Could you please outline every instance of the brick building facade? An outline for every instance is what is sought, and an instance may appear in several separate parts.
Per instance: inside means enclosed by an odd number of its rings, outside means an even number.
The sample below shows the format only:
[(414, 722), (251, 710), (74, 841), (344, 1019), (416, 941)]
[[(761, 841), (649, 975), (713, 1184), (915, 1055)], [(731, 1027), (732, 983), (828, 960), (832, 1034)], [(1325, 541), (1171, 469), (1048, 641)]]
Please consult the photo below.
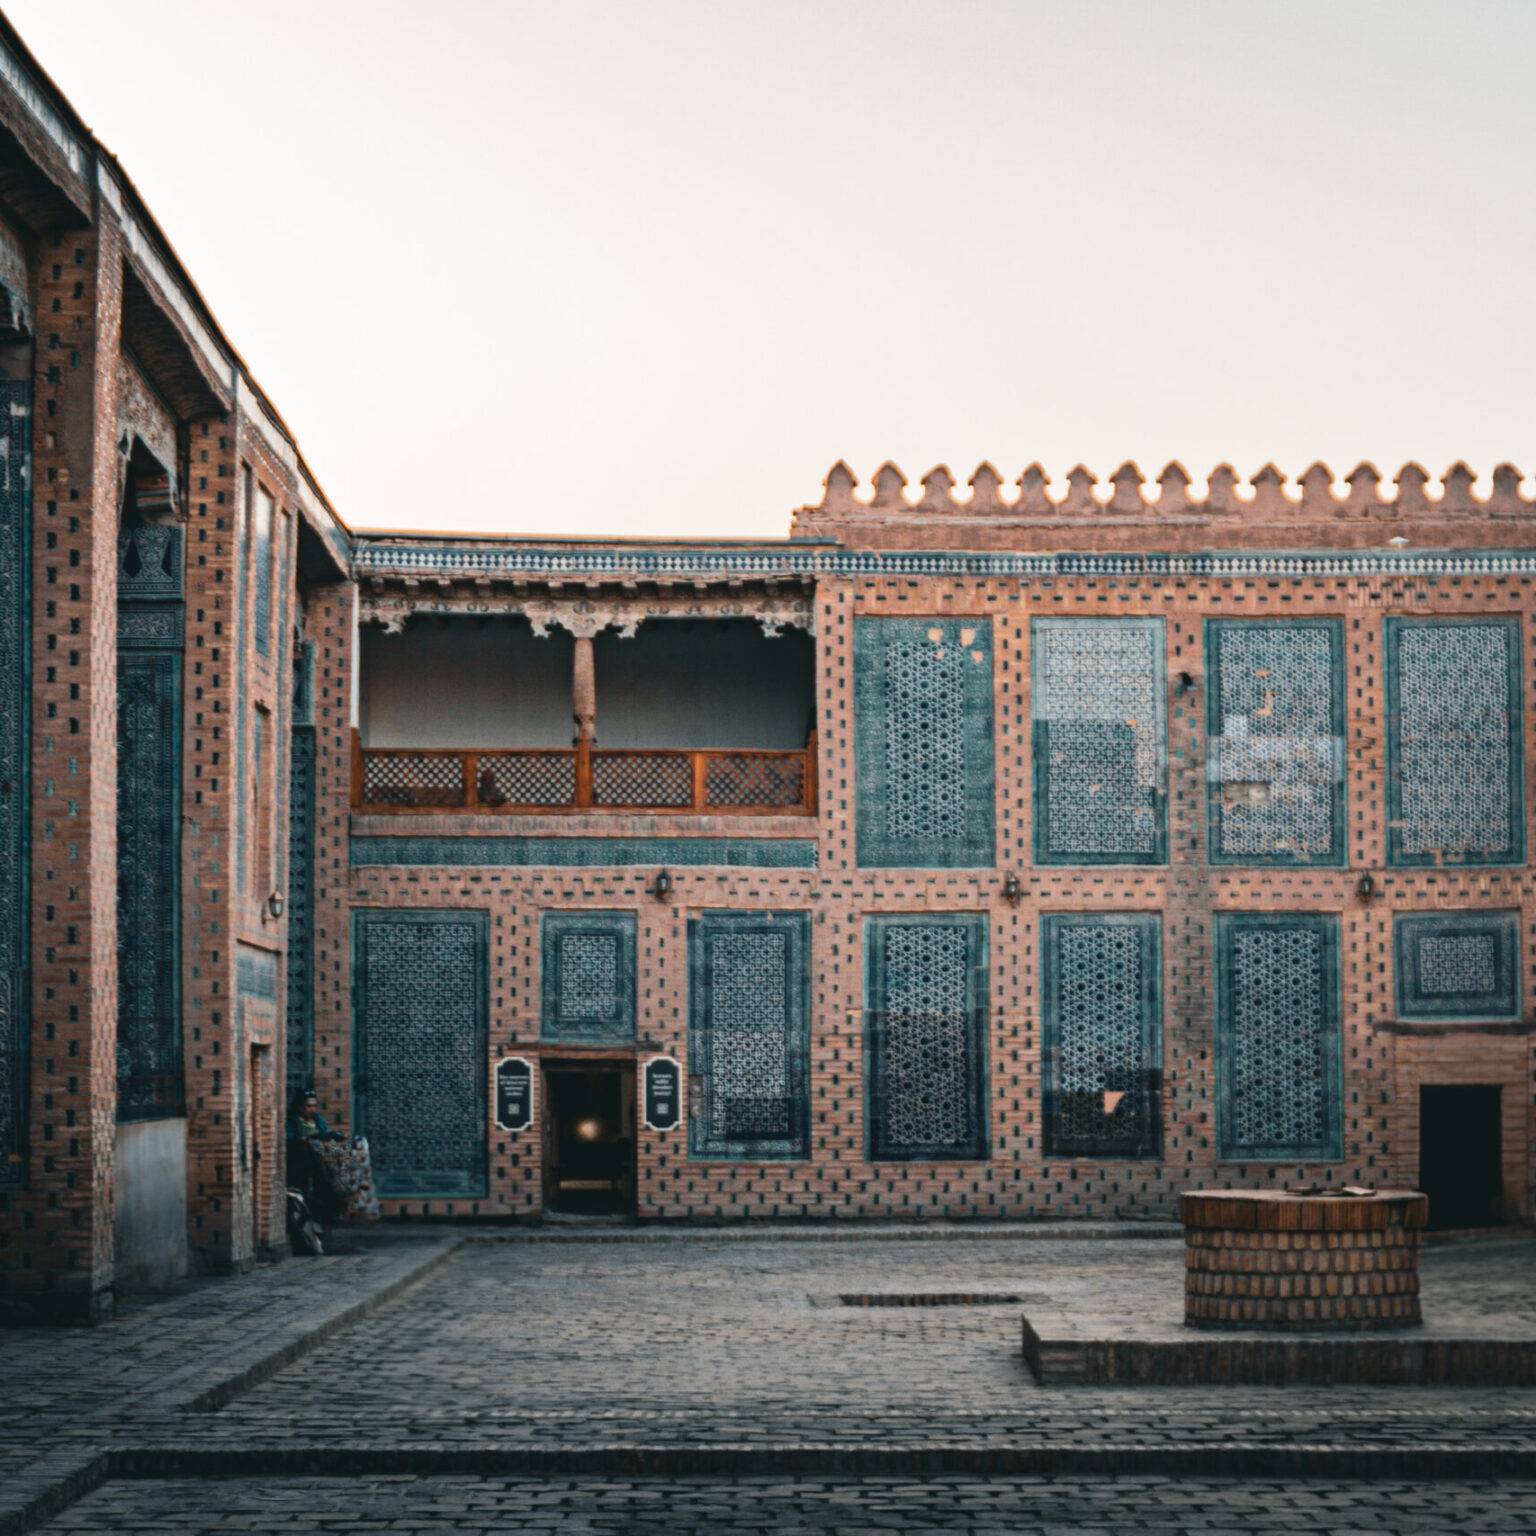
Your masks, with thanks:
[(0, 668), (0, 1297), (61, 1316), (101, 1316), (117, 1288), (245, 1265), (282, 1247), (283, 1098), (313, 1083), (332, 1122), (367, 1133), (390, 1214), (523, 1219), (608, 1211), (646, 1219), (1170, 1216), (1181, 1188), (1303, 1182), (1426, 1185), (1447, 1221), (1529, 1219), (1536, 1187), (1529, 920), (1536, 509), (1507, 465), (1480, 496), (1470, 469), (1350, 475), (1213, 472), (1204, 495), (1172, 464), (1152, 495), (1129, 464), (1102, 489), (1080, 468), (1057, 496), (1036, 466), (1009, 487), (984, 464), (961, 495), (941, 468), (913, 492), (885, 465), (865, 499), (841, 464), (783, 541), (691, 543), (371, 534), (344, 526), (126, 178), (8, 29), (0, 24)]

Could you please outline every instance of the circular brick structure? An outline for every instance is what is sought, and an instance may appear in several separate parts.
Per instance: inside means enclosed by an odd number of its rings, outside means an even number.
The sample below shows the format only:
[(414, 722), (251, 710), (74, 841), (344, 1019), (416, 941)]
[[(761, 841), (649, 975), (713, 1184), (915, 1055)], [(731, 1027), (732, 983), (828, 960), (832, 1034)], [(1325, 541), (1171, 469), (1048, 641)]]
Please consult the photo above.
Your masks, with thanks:
[(1414, 1191), (1388, 1190), (1357, 1197), (1257, 1191), (1194, 1191), (1181, 1194), (1179, 1205), (1186, 1238), (1186, 1326), (1286, 1330), (1354, 1330), (1410, 1327), (1421, 1323), (1418, 1265), (1421, 1235), (1428, 1218), (1428, 1197)]

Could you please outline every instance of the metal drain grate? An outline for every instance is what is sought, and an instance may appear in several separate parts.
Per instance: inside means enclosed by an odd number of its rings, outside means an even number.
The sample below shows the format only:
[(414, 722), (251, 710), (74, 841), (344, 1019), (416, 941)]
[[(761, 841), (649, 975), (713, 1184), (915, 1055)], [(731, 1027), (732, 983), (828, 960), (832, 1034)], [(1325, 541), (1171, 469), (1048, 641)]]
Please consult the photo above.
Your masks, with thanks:
[(1030, 1299), (1019, 1293), (957, 1293), (842, 1293), (836, 1297), (837, 1304), (846, 1307), (907, 1307), (992, 1306), (1019, 1305)]

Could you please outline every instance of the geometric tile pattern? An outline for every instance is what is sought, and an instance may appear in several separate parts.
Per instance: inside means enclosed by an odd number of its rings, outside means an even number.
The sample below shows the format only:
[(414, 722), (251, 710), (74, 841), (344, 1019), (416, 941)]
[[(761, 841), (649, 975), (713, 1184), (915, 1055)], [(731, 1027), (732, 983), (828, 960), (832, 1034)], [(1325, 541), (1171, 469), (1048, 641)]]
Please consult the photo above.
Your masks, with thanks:
[(1220, 1156), (1227, 1160), (1329, 1161), (1342, 1157), (1340, 1030), (1338, 968), (1339, 918), (1330, 914), (1218, 914), (1217, 919), (1217, 1085)]
[(350, 861), (353, 867), (402, 866), (465, 867), (575, 866), (582, 867), (716, 866), (815, 869), (817, 843), (808, 839), (760, 838), (485, 837), (359, 836), (350, 839)]
[(696, 1160), (777, 1161), (807, 1157), (809, 1150), (809, 960), (810, 914), (802, 912), (750, 913), (713, 912), (688, 920), (690, 992), (689, 1073), (698, 1093), (689, 1120), (689, 1156)]
[(1344, 863), (1344, 711), (1341, 622), (1335, 619), (1206, 621), (1209, 846), (1211, 864), (1338, 865)]
[(180, 1000), (180, 892), (182, 713), (181, 529), (172, 525), (124, 523), (119, 532), (117, 569), (119, 644), (117, 667), (117, 1062), (119, 1122), (174, 1116), (184, 1113)]
[(1160, 917), (1155, 914), (1049, 914), (1042, 918), (1041, 954), (1043, 975), (1045, 1147), (1046, 1156), (1155, 1157), (1159, 1152), (1160, 1108)]
[(864, 867), (986, 867), (993, 863), (992, 639), (990, 621), (859, 617), (854, 620), (854, 661), (858, 863)]
[(1036, 619), (1032, 621), (1032, 704), (1034, 748), (1035, 856), (1038, 864), (1160, 864), (1166, 861), (1166, 738), (1163, 623), (1160, 619)]
[(359, 908), (354, 913), (355, 1124), (368, 1136), (380, 1194), (393, 1197), (468, 1196), (485, 1193), (487, 1175), (487, 915), (483, 912)]
[(1438, 911), (1396, 915), (1393, 928), (1397, 1014), (1400, 1019), (1486, 1021), (1508, 1021), (1520, 1018), (1521, 964), (1520, 915), (1518, 911)]
[(0, 776), (14, 788), (0, 803), (0, 1189), (21, 1184), (26, 1175), (30, 1024), (28, 1000), (30, 799), (31, 559), (30, 379), (0, 380), (0, 595)]
[(288, 932), (286, 1018), (286, 1085), (289, 1095), (313, 1086), (314, 916), (314, 865), (316, 846), (316, 739), (313, 725), (296, 723), (291, 731), (290, 752), (288, 879), (287, 906)]
[(269, 654), (272, 608), (272, 558), (274, 503), (269, 493), (258, 487), (256, 492), (252, 559), (255, 570), (255, 585), (253, 622), (255, 649), (261, 655)]
[(1519, 621), (1503, 618), (1413, 620), (1391, 617), (1385, 620), (1388, 726), (1388, 858), (1393, 865), (1521, 863), (1525, 849)]
[(635, 955), (636, 921), (634, 913), (585, 911), (577, 912), (546, 912), (542, 919), (542, 1037), (547, 1040), (590, 1042), (634, 1040), (636, 1029), (635, 1002)]
[(980, 915), (873, 916), (866, 919), (866, 1052), (868, 1141), (871, 1161), (984, 1159), (988, 1142), (986, 1094), (987, 968), (986, 919)]

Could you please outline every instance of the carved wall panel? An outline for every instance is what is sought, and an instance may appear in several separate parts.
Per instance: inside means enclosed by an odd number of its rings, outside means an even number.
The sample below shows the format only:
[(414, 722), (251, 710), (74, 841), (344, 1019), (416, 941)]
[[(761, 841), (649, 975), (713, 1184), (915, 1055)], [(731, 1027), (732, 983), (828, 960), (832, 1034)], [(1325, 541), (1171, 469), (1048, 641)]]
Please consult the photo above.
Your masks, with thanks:
[(635, 994), (635, 955), (636, 921), (634, 913), (586, 911), (545, 913), (542, 920), (541, 968), (542, 1035), (545, 1040), (585, 1042), (633, 1041), (636, 1031)]
[(1397, 1015), (1401, 1019), (1511, 1021), (1521, 1017), (1521, 940), (1519, 911), (1441, 911), (1397, 915), (1393, 928)]

